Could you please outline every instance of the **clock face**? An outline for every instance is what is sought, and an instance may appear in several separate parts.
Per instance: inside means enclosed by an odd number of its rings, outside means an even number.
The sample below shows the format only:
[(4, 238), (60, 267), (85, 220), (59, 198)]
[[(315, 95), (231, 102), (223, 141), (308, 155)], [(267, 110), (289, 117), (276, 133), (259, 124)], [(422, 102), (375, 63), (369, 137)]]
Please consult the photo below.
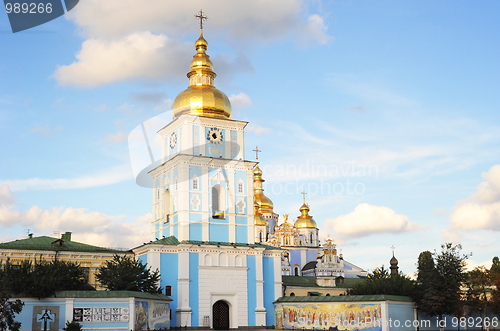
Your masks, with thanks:
[(207, 141), (216, 145), (217, 144), (222, 144), (223, 136), (222, 131), (216, 128), (210, 128), (208, 133), (207, 134)]
[(176, 134), (175, 132), (171, 134), (170, 139), (170, 148), (172, 149), (176, 146), (177, 138)]

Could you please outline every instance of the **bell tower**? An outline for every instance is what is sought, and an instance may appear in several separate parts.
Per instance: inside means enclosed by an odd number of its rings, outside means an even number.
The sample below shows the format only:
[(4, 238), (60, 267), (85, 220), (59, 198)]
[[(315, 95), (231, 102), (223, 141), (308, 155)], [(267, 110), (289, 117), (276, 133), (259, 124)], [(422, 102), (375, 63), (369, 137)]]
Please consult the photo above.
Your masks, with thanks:
[(185, 90), (178, 94), (173, 103), (173, 121), (159, 131), (159, 141), (162, 151), (162, 161), (160, 166), (150, 172), (153, 178), (152, 228), (153, 240), (174, 235), (179, 241), (188, 240), (211, 242), (255, 243), (253, 184), (253, 170), (255, 163), (244, 159), (244, 129), (248, 123), (231, 119), (231, 105), (228, 97), (214, 86), (215, 73), (212, 62), (207, 52), (208, 44), (203, 35), (203, 20), (207, 18), (201, 14), (195, 16), (200, 19), (200, 35), (195, 44), (196, 53), (191, 62), (188, 74), (189, 84)]

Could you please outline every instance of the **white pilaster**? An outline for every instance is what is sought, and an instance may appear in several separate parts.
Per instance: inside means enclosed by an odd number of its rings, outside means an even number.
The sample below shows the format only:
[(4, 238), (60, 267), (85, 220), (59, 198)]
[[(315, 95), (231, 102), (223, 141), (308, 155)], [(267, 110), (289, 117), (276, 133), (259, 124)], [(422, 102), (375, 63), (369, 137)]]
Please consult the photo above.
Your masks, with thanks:
[(178, 254), (178, 294), (177, 303), (178, 303), (176, 312), (177, 318), (177, 326), (191, 326), (191, 315), (192, 311), (190, 306), (189, 297), (189, 284), (190, 280), (189, 275), (189, 253), (187, 247), (183, 248), (179, 247), (180, 251)]

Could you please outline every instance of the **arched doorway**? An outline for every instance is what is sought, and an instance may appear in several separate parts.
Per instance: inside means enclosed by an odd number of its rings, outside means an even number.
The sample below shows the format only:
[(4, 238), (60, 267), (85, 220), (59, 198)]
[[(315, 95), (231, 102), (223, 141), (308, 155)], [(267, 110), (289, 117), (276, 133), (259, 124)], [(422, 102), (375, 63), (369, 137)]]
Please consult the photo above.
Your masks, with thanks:
[(229, 306), (227, 302), (222, 300), (218, 300), (220, 301), (215, 302), (213, 306), (212, 312), (213, 320), (213, 329), (229, 329), (230, 325), (229, 320)]

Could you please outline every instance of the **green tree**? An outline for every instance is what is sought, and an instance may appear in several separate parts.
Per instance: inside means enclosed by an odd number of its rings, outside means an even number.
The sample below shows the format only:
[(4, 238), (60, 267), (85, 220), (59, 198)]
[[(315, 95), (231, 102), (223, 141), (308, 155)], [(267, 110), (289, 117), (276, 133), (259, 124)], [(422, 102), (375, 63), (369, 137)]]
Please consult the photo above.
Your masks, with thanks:
[(22, 310), (24, 303), (18, 299), (14, 301), (9, 301), (9, 297), (7, 293), (4, 288), (0, 288), (0, 331), (4, 331), (8, 330), (17, 331), (22, 327), (20, 322), (15, 321), (15, 314), (19, 314)]
[(75, 321), (67, 321), (65, 327), (62, 329), (65, 331), (81, 331), (82, 329), (82, 325), (79, 323)]
[[(473, 313), (474, 312), (479, 312), (483, 317), (487, 317), (487, 312), (490, 305), (490, 299), (489, 301), (488, 291), (491, 285), (491, 281), (489, 276), (489, 272), (484, 266), (480, 266), (471, 271), (467, 272), (464, 283), (466, 289), (465, 294), (466, 299)], [(484, 318), (480, 320), (484, 321)]]
[(418, 308), (431, 316), (439, 316), (440, 321), (445, 314), (459, 316), (461, 305), (461, 286), (465, 276), (465, 262), (470, 255), (460, 255), (461, 245), (454, 246), (450, 243), (442, 244), (440, 253), (425, 251), (420, 254), (418, 260), (418, 268), (416, 302)]
[(494, 257), (492, 260), (492, 265), (489, 271), (489, 279), (493, 286), (493, 289), (491, 295), (491, 306), (495, 312), (500, 314), (500, 261), (498, 257)]
[(104, 265), (99, 268), (96, 274), (98, 281), (109, 290), (127, 290), (154, 293), (162, 293), (162, 289), (159, 285), (160, 277), (158, 270), (151, 272), (146, 265), (127, 256), (114, 255), (113, 260), (104, 263)]
[(37, 261), (34, 264), (30, 261), (26, 260), (20, 265), (13, 266), (9, 260), (0, 272), (0, 282), (12, 293), (21, 294), (41, 298), (53, 296), (56, 291), (69, 290), (75, 290), (79, 289), (83, 280), (83, 271), (78, 264), (70, 262), (60, 261), (56, 260), (52, 261), (41, 260)]
[(364, 282), (357, 284), (352, 288), (347, 291), (347, 295), (375, 295), (379, 294), (392, 295), (400, 295), (413, 297), (415, 292), (415, 286), (414, 281), (402, 274), (393, 276), (390, 275), (387, 269), (382, 266), (381, 268), (376, 268), (373, 272), (368, 275), (368, 279)]

